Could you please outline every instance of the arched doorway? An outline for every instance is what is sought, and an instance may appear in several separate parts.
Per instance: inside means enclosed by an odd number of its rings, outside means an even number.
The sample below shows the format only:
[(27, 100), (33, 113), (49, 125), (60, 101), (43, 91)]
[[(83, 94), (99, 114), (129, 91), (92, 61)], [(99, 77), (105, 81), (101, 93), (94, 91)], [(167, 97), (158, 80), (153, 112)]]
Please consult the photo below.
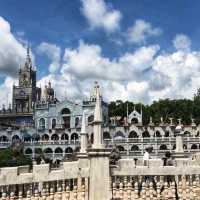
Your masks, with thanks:
[(63, 121), (63, 125), (65, 129), (71, 128), (70, 127), (70, 116), (71, 112), (68, 108), (64, 108), (61, 112), (62, 117)]

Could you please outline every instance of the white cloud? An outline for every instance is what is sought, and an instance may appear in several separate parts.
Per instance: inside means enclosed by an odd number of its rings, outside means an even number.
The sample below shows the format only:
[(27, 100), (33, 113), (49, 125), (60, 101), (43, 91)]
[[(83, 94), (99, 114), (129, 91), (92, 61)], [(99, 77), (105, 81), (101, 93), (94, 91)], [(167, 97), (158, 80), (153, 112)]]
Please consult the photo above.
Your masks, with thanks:
[(7, 109), (9, 105), (11, 102), (12, 104), (12, 87), (15, 81), (14, 79), (8, 76), (0, 86), (0, 109), (2, 109), (2, 105), (4, 104)]
[(145, 43), (148, 38), (151, 37), (160, 35), (162, 33), (161, 29), (156, 27), (155, 28), (151, 25), (152, 24), (141, 19), (137, 19), (139, 20), (136, 20), (133, 26), (128, 29), (128, 40), (130, 43), (134, 43), (138, 44), (141, 43)]
[(105, 0), (81, 0), (82, 2), (82, 9), (81, 7), (82, 12), (88, 21), (91, 28), (102, 28), (107, 31), (110, 32), (112, 32), (118, 29), (119, 29), (120, 19), (121, 21), (122, 16), (120, 12), (120, 11), (114, 9), (108, 6), (104, 1)]
[(60, 66), (61, 51), (60, 47), (56, 46), (58, 45), (48, 43), (46, 42), (42, 42), (37, 48), (38, 53), (41, 54), (46, 54), (51, 61), (51, 64), (49, 66), (49, 72), (52, 73), (56, 73)]
[(107, 80), (122, 81), (126, 81), (131, 80), (134, 78), (139, 79), (141, 74), (150, 67), (150, 63), (151, 64), (155, 55), (159, 49), (159, 46), (155, 45), (155, 46), (144, 47), (140, 48), (134, 52), (130, 53), (126, 53), (117, 59), (111, 60), (108, 58), (102, 56), (101, 51), (101, 47), (97, 45), (90, 45), (83, 43), (85, 42), (80, 42), (79, 48), (75, 49), (66, 49), (64, 56), (64, 64), (62, 68), (62, 73), (70, 73), (79, 78), (80, 79), (93, 78)]
[(24, 61), (26, 54), (26, 50), (23, 46), (14, 36), (11, 31), (11, 29), (10, 25), (4, 18), (0, 17), (0, 73), (1, 75), (5, 75), (16, 76), (17, 72), (18, 67), (19, 69), (19, 64), (22, 64)]
[(174, 47), (178, 50), (190, 50), (191, 45), (191, 41), (189, 37), (183, 34), (177, 34), (173, 41), (173, 43)]

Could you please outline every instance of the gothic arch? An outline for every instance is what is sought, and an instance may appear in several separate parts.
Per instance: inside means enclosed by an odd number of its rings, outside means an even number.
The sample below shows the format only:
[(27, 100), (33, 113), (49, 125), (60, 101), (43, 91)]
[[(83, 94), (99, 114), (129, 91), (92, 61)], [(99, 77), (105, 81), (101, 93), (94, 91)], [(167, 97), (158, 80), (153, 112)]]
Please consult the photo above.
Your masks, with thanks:
[(110, 133), (108, 132), (103, 132), (103, 137), (104, 141), (106, 139), (111, 139)]
[(137, 132), (136, 131), (132, 131), (130, 132), (128, 137), (131, 138), (138, 138), (139, 137)]
[(45, 128), (45, 119), (44, 118), (40, 118), (39, 121), (39, 129), (44, 130)]
[(120, 152), (124, 152), (125, 150), (125, 148), (123, 146), (119, 145), (118, 147), (117, 145), (117, 148)]
[(138, 146), (137, 145), (133, 145), (131, 148), (131, 151), (139, 151), (140, 150)]
[(64, 108), (61, 110), (61, 114), (64, 115), (69, 115), (71, 113), (70, 109), (66, 108)]
[(114, 138), (115, 140), (120, 139), (124, 139), (125, 138), (125, 134), (124, 136), (123, 132), (119, 131), (117, 131), (114, 136)]
[(69, 138), (68, 134), (64, 133), (61, 135), (61, 140), (69, 140)]
[(58, 135), (54, 133), (51, 137), (51, 140), (58, 141), (59, 140), (59, 136)]
[(149, 131), (145, 130), (142, 134), (142, 136), (143, 138), (150, 137), (150, 135)]
[(57, 147), (54, 152), (57, 153), (62, 154), (60, 153), (64, 153), (63, 152), (62, 148), (58, 147)]
[(79, 138), (77, 133), (72, 133), (71, 137), (71, 141), (78, 141)]
[(196, 144), (192, 144), (191, 147), (191, 149), (196, 150), (194, 149), (198, 149), (198, 146)]
[(0, 137), (0, 142), (7, 142), (8, 141), (8, 137), (4, 135), (3, 135), (1, 136)]
[(48, 147), (49, 148), (44, 149), (43, 153), (44, 152), (45, 153), (52, 154), (53, 152), (53, 150), (52, 149)]
[(155, 135), (157, 137), (162, 137), (161, 134), (159, 130), (156, 130)]
[(15, 135), (12, 137), (12, 141), (19, 141), (20, 139), (21, 138), (17, 135)]
[(33, 152), (34, 151), (30, 148), (28, 148), (25, 150), (25, 154), (32, 154)]
[(162, 144), (159, 149), (162, 150), (167, 150), (168, 149), (167, 146), (168, 145)]
[(73, 153), (73, 149), (70, 147), (68, 147), (65, 149), (65, 153), (68, 154), (72, 154)]
[(49, 135), (47, 134), (43, 134), (41, 138), (42, 138), (43, 141), (48, 141), (49, 139)]

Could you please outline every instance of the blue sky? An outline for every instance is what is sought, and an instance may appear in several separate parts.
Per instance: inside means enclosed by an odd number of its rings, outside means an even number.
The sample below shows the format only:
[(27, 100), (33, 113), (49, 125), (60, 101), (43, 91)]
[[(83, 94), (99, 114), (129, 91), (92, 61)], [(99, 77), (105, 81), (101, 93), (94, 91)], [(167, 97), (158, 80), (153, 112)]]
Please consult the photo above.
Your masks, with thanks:
[(68, 98), (77, 99), (88, 96), (94, 80), (98, 80), (101, 84), (104, 97), (107, 101), (119, 99), (125, 100), (127, 99), (137, 102), (149, 103), (160, 98), (191, 98), (196, 90), (200, 85), (199, 75), (200, 71), (200, 54), (199, 50), (200, 30), (199, 22), (200, 14), (200, 1), (196, 0), (191, 1), (185, 0), (171, 0), (165, 1), (155, 0), (44, 0), (17, 0), (0, 0), (0, 94), (3, 98), (0, 103), (4, 103), (10, 101), (12, 91), (9, 89), (16, 80), (18, 67), (24, 62), (26, 43), (30, 43), (33, 59), (38, 71), (37, 75), (38, 85), (44, 86), (47, 81), (51, 80), (61, 100), (66, 94)]

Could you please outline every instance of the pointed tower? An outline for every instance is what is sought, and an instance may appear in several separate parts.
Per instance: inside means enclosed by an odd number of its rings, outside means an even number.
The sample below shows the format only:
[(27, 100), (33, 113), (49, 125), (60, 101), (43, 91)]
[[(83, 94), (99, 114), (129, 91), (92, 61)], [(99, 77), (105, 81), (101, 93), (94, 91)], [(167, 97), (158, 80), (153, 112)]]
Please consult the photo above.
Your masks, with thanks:
[[(110, 174), (109, 161), (110, 149), (108, 149), (104, 148), (102, 136), (102, 109), (101, 102), (100, 89), (98, 84), (95, 91), (96, 95), (96, 97), (93, 126), (94, 136), (94, 142), (91, 149), (88, 149), (88, 153), (90, 160), (90, 178), (89, 199), (92, 200), (106, 200), (110, 199), (110, 184), (109, 180)], [(101, 181), (104, 180), (103, 182)]]
[(85, 113), (83, 110), (82, 120), (81, 131), (81, 135), (80, 133), (81, 137), (81, 146), (80, 153), (86, 153), (88, 143), (87, 140), (86, 125), (85, 117)]
[(19, 69), (19, 82), (18, 86), (13, 86), (13, 108), (14, 112), (19, 113), (32, 113), (33, 111), (34, 105), (36, 101), (37, 94), (36, 81), (36, 71), (32, 69), (32, 61), (30, 55), (30, 49), (28, 45), (27, 49), (27, 53), (24, 65)]
[(102, 110), (101, 103), (100, 90), (99, 85), (96, 85), (96, 101), (94, 115), (93, 127), (94, 131), (94, 142), (92, 147), (95, 149), (100, 149), (104, 147), (103, 143), (102, 132)]

